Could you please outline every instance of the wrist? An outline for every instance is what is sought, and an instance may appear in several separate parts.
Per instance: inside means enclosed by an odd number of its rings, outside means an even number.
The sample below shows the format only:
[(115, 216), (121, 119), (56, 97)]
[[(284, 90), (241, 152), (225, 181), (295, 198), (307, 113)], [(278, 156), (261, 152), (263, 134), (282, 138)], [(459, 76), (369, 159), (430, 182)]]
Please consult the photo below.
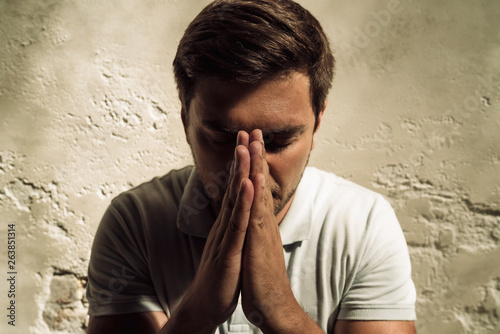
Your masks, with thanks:
[(214, 322), (206, 312), (203, 312), (203, 306), (200, 305), (200, 302), (191, 303), (186, 295), (180, 304), (175, 310), (167, 322), (165, 327), (169, 330), (161, 333), (176, 333), (182, 334), (186, 333), (213, 334), (216, 330), (219, 324)]
[(278, 333), (304, 333), (308, 331), (301, 331), (303, 324), (308, 316), (302, 309), (292, 294), (293, 299), (288, 300), (287, 302), (280, 305), (276, 305), (272, 310), (267, 310), (265, 317), (264, 316), (260, 328), (265, 334)]
[(304, 333), (315, 334), (324, 334), (324, 332), (307, 313), (303, 310), (294, 297), (292, 301), (284, 307), (276, 309), (271, 315), (263, 321), (262, 326), (259, 326), (264, 334), (291, 334), (295, 333), (300, 334)]

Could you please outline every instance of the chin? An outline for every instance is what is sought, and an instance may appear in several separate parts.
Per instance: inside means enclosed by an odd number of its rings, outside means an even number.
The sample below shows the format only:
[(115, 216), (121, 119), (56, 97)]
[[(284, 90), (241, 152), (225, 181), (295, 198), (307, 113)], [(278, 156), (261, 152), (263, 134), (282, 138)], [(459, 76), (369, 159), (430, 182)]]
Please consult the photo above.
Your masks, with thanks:
[(273, 194), (273, 202), (274, 212), (274, 216), (276, 216), (283, 210), (286, 205), (288, 201), (283, 201), (280, 197), (276, 196), (276, 198)]

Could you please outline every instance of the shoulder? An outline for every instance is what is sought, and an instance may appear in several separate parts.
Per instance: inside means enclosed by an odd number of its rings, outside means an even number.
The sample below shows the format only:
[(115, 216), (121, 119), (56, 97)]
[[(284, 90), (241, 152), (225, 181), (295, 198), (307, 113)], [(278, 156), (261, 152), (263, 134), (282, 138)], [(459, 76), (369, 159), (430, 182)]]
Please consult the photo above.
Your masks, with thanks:
[(308, 175), (305, 175), (308, 187), (313, 198), (312, 203), (312, 228), (316, 235), (317, 241), (327, 248), (332, 248), (340, 247), (346, 251), (344, 255), (358, 259), (368, 249), (377, 249), (388, 241), (393, 242), (397, 241), (401, 248), (405, 243), (404, 236), (396, 216), (389, 202), (380, 194), (331, 173), (315, 169), (308, 169)]
[(361, 320), (414, 320), (415, 289), (411, 277), (411, 265), (407, 247), (403, 232), (392, 207), (382, 195), (331, 173), (316, 169), (308, 168), (305, 180), (310, 193), (314, 195), (313, 208), (314, 225), (313, 244), (321, 252), (321, 256), (328, 259), (329, 270), (325, 270), (333, 277), (333, 289), (338, 294), (341, 305), (338, 319)]
[(349, 213), (358, 217), (363, 214), (367, 216), (374, 210), (392, 210), (390, 204), (382, 195), (355, 183), (331, 173), (309, 166), (304, 174), (304, 180), (306, 184), (306, 190), (313, 198), (313, 204), (316, 211), (327, 211), (344, 215)]
[(193, 171), (192, 165), (184, 168), (171, 171), (163, 176), (154, 178), (120, 194), (114, 198), (102, 218), (96, 233), (96, 238), (107, 235), (117, 235), (130, 234), (143, 239), (155, 234), (158, 229), (166, 228), (175, 229), (176, 224), (176, 219), (180, 201), (184, 192), (188, 179)]
[(186, 185), (190, 176), (193, 171), (194, 166), (187, 166), (181, 169), (176, 169), (169, 172), (163, 176), (154, 178), (122, 193), (112, 200), (112, 206), (118, 209), (123, 208), (138, 207), (153, 208), (163, 206), (168, 203), (178, 203), (182, 196)]

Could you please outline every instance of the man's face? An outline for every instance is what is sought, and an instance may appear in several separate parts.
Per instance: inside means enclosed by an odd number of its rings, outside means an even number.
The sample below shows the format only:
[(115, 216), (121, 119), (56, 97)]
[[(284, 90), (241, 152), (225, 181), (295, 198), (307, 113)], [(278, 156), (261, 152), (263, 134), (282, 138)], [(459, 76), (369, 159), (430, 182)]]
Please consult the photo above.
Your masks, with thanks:
[(287, 211), (307, 163), (310, 152), (315, 142), (315, 116), (311, 105), (309, 79), (305, 74), (295, 72), (256, 86), (241, 85), (225, 82), (215, 78), (205, 78), (198, 81), (188, 113), (183, 110), (183, 118), (187, 139), (191, 147), (193, 156), (199, 175), (212, 202), (213, 209), (218, 215), (225, 190), (224, 181), (228, 179), (230, 163), (233, 159), (237, 132), (243, 130), (249, 133), (256, 129), (262, 129), (264, 137), (267, 162), (269, 166), (269, 180), (273, 197), (275, 214), (279, 222)]

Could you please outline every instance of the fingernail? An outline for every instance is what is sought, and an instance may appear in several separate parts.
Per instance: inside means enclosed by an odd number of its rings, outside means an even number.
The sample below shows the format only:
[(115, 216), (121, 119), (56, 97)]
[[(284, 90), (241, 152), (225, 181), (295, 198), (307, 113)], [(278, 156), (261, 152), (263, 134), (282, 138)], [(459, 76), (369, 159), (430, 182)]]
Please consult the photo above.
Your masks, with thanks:
[(265, 187), (265, 179), (264, 175), (260, 175), (260, 179), (262, 183), (262, 186)]

